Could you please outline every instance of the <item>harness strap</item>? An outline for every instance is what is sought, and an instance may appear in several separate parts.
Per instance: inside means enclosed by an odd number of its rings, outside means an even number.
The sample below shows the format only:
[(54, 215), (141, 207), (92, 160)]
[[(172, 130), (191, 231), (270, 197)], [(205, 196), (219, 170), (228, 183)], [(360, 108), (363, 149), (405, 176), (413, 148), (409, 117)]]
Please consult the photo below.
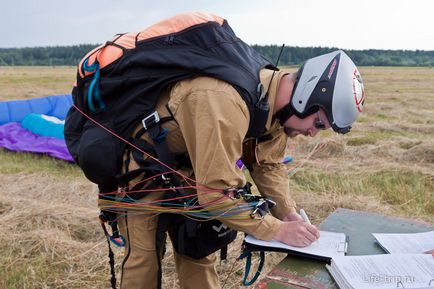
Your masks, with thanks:
[[(143, 127), (129, 140), (133, 145), (153, 155), (165, 164), (172, 165), (174, 164), (174, 157), (170, 152), (165, 138), (168, 134), (168, 130), (164, 128), (161, 128), (161, 124), (174, 119), (173, 117), (169, 117), (159, 118), (158, 114), (155, 112), (146, 117), (142, 122), (147, 128)], [(149, 159), (145, 158), (140, 151), (127, 147), (126, 158), (124, 162), (125, 172), (116, 176), (116, 180), (120, 186), (125, 186), (133, 179), (137, 178), (140, 174), (145, 173), (143, 179), (150, 177), (154, 174), (159, 174), (167, 171), (167, 168), (160, 165)], [(154, 142), (154, 145), (141, 138), (147, 131)], [(131, 160), (131, 156), (137, 164), (138, 168), (131, 171), (128, 170)], [(136, 190), (135, 186), (132, 190)], [(129, 196), (133, 198), (135, 196)]]
[(272, 139), (272, 135), (270, 134), (266, 134), (256, 138), (251, 138), (244, 141), (243, 142), (242, 147), (243, 145), (243, 153), (241, 157), (242, 162), (247, 169), (251, 172), (253, 171), (254, 167), (255, 164), (259, 164), (258, 160), (257, 159), (256, 151), (258, 144), (268, 141)]
[[(167, 129), (162, 129), (160, 124), (158, 124), (148, 129), (148, 133), (150, 137), (151, 137), (155, 144), (153, 147), (156, 153), (156, 158), (166, 165), (171, 166), (174, 164), (174, 158), (172, 154), (170, 152), (166, 138), (168, 131)], [(165, 167), (162, 167), (163, 172), (169, 170)]]
[[(109, 238), (107, 238), (106, 237), (109, 250), (109, 255), (108, 253), (110, 269), (111, 277), (111, 281), (110, 279), (112, 289), (116, 289), (116, 280), (114, 264), (115, 263), (114, 259), (114, 255), (110, 244)], [(102, 224), (102, 226), (106, 234), (108, 234), (105, 228), (104, 224)]]
[(280, 125), (282, 125), (283, 126), (286, 121), (293, 115), (295, 114), (292, 108), (292, 106), (290, 102), (287, 104), (274, 114), (273, 118), (278, 119), (279, 119)]
[[(154, 162), (150, 160), (144, 159), (143, 153), (137, 150), (132, 150), (132, 155), (135, 161), (139, 167), (146, 167), (155, 162)], [(155, 154), (154, 148), (149, 143), (142, 139), (138, 138), (135, 138), (131, 141), (134, 145), (151, 154)]]
[[(101, 223), (103, 227), (103, 230), (105, 235), (109, 240), (110, 241), (118, 247), (124, 247), (126, 242), (124, 237), (120, 234), (118, 227), (118, 223), (116, 219), (117, 216), (116, 213), (101, 210), (99, 217)], [(109, 234), (106, 228), (107, 227), (103, 224), (107, 223), (110, 226), (112, 231), (112, 235)]]
[(178, 234), (176, 234), (177, 239), (178, 249), (181, 252), (185, 252), (185, 242), (184, 244), (186, 230), (185, 228), (187, 225), (187, 223), (185, 222), (181, 224), (179, 226)]
[(158, 217), (157, 229), (156, 231), (155, 242), (157, 259), (158, 271), (157, 288), (160, 289), (162, 288), (162, 272), (161, 255), (162, 253), (164, 257), (165, 250), (166, 236), (166, 232), (167, 228), (169, 225), (169, 218), (165, 215), (167, 214), (160, 214)]
[(136, 134), (134, 137), (135, 138), (139, 138), (145, 133), (152, 127), (156, 125), (158, 123), (162, 124), (168, 121), (175, 120), (173, 116), (164, 117), (160, 118), (160, 117), (155, 118), (153, 114), (150, 115), (154, 117), (152, 119), (148, 117), (147, 117), (142, 120), (142, 124), (145, 124), (146, 126), (147, 127), (142, 127)]
[(226, 260), (227, 259), (228, 249), (228, 245), (224, 246), (224, 247), (220, 249), (220, 261)]
[(260, 263), (259, 263), (257, 271), (250, 281), (247, 281), (247, 278), (250, 272), (251, 268), (251, 259), (252, 255), (251, 251), (245, 251), (240, 255), (239, 260), (246, 258), (246, 264), (244, 277), (242, 282), (244, 286), (249, 286), (253, 284), (257, 279), (261, 273), (264, 264), (265, 258), (265, 253), (264, 251), (260, 251)]
[(140, 168), (130, 171), (127, 172), (118, 176), (116, 176), (116, 179), (120, 186), (126, 186), (129, 181), (136, 178), (137, 177), (142, 173), (146, 171), (146, 168), (140, 167)]
[[(156, 111), (145, 117), (142, 121), (143, 127), (137, 132), (133, 139), (133, 143), (138, 146), (149, 152), (155, 153), (155, 157), (165, 164), (169, 166), (173, 166), (174, 162), (174, 156), (170, 152), (166, 139), (169, 131), (165, 128), (161, 128), (161, 124), (175, 119), (172, 116), (160, 118)], [(135, 150), (133, 152), (133, 156), (138, 165), (145, 168), (150, 169), (150, 164), (143, 160), (143, 155)], [(149, 136), (153, 140), (154, 144), (153, 146), (141, 138), (147, 131)], [(159, 165), (155, 165), (161, 168), (157, 171), (166, 172), (168, 169)]]

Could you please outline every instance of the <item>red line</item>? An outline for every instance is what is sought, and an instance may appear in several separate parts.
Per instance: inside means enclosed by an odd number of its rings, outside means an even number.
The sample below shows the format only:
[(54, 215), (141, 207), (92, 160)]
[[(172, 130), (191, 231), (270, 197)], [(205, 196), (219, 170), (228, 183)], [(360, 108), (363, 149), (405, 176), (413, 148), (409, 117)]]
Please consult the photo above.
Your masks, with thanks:
[[(83, 111), (73, 104), (72, 105), (73, 107), (88, 119), (106, 131), (124, 142), (137, 150), (158, 163), (169, 169), (169, 173), (174, 173), (181, 177), (187, 182), (187, 180), (192, 182), (196, 185), (198, 183), (194, 180), (173, 169), (173, 168), (166, 164), (162, 162), (145, 151), (136, 146), (128, 141), (109, 129), (104, 126), (95, 120), (85, 113)], [(206, 187), (196, 186), (195, 187), (196, 189), (207, 190), (214, 190), (214, 189)], [(163, 174), (156, 175), (140, 182), (144, 182), (148, 180), (157, 176), (165, 174), (166, 173), (161, 173)], [(112, 191), (114, 192), (104, 193), (107, 194), (113, 194), (118, 192), (116, 191)], [(223, 192), (223, 190), (215, 190), (218, 191)]]
[(124, 142), (147, 156), (170, 170), (170, 172), (173, 172), (180, 176), (189, 180), (195, 182), (195, 180), (189, 178), (178, 172), (171, 167), (164, 163), (159, 160), (141, 149), (128, 141), (115, 133), (98, 122), (86, 114), (76, 106), (73, 104), (72, 106), (76, 109), (87, 118), (97, 125), (105, 130), (114, 136), (118, 138)]

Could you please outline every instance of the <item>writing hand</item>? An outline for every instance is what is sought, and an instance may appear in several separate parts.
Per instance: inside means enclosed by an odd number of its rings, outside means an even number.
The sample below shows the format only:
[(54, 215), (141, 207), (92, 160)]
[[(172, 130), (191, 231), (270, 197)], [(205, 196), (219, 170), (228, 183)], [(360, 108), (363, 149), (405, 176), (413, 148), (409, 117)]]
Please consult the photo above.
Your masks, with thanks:
[(299, 214), (296, 212), (292, 212), (288, 214), (281, 220), (288, 222), (290, 221), (294, 221), (303, 220), (303, 219), (300, 214)]
[(299, 247), (304, 247), (309, 245), (316, 241), (319, 238), (320, 234), (318, 230), (315, 226), (308, 224), (301, 220), (297, 220), (299, 221), (283, 222), (278, 231), (274, 237), (275, 240), (279, 241), (288, 245)]

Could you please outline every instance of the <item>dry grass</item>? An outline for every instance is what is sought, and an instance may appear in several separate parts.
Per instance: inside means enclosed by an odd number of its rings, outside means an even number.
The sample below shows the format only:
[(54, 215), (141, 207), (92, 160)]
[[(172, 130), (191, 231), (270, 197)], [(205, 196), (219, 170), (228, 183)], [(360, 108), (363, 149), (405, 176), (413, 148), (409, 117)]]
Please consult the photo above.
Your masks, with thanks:
[(0, 85), (1, 89), (0, 96), (0, 101), (12, 99), (27, 99), (51, 95), (57, 95), (69, 93), (71, 92), (73, 83), (75, 82), (76, 71), (76, 67), (6, 67), (2, 66), (0, 70)]
[[(322, 138), (310, 139), (299, 137), (289, 144), (288, 151), (294, 158), (294, 162), (288, 165), (293, 199), (310, 213), (313, 223), (318, 224), (336, 208), (342, 207), (391, 215), (416, 218), (430, 222), (434, 221), (434, 75), (434, 68), (377, 68), (361, 68), (366, 83), (367, 97), (366, 110), (349, 136), (338, 136), (325, 131)], [(109, 288), (109, 275), (106, 243), (97, 221), (96, 188), (83, 178), (78, 168), (72, 165), (45, 157), (0, 151), (0, 222), (2, 226), (0, 237), (0, 289), (37, 288)], [(68, 93), (75, 74), (74, 68), (9, 68), (0, 70), (0, 100), (29, 98), (47, 95)], [(240, 288), (244, 262), (237, 262), (242, 236), (229, 247), (229, 261), (217, 266), (222, 283), (226, 281), (225, 288)], [(169, 248), (164, 263), (164, 288), (178, 288), (171, 250)], [(268, 254), (266, 273), (283, 258), (284, 254)], [(121, 264), (122, 249), (116, 249), (117, 267)]]

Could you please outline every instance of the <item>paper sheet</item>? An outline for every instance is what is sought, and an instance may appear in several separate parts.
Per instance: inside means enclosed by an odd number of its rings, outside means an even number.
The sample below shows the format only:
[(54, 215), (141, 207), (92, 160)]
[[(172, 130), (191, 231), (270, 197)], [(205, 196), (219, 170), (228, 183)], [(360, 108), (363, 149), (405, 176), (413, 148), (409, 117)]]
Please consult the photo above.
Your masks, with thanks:
[(400, 234), (372, 233), (380, 245), (388, 252), (392, 254), (399, 253), (424, 253), (431, 250), (434, 250), (434, 230), (429, 232)]
[(293, 251), (318, 256), (331, 258), (335, 256), (344, 256), (346, 251), (347, 244), (346, 243), (346, 237), (344, 233), (339, 233), (324, 231), (320, 231), (320, 238), (309, 246), (305, 247), (298, 247), (290, 246), (280, 242), (273, 240), (269, 241), (265, 241), (259, 240), (249, 235), (245, 238), (245, 242), (260, 246), (284, 249), (289, 251)]
[(338, 284), (340, 288), (354, 288), (358, 289), (373, 288), (383, 289), (396, 288), (429, 288), (434, 285), (434, 258), (429, 254), (386, 254), (382, 255), (352, 256), (337, 257), (332, 260), (331, 266), (326, 266)]

